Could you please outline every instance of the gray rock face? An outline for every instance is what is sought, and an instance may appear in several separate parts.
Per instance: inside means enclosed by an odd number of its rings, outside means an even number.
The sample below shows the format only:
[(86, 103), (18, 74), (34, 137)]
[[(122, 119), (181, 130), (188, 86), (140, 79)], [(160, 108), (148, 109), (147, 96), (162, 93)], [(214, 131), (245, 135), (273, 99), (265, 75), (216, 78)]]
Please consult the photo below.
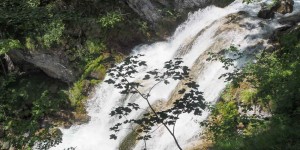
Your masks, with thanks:
[(162, 20), (164, 16), (163, 15), (164, 11), (169, 10), (174, 10), (178, 12), (184, 12), (190, 9), (195, 8), (202, 8), (212, 4), (214, 4), (215, 0), (171, 0), (173, 1), (165, 0), (127, 0), (128, 5), (137, 13), (141, 16), (145, 18), (149, 21), (153, 23), (157, 23), (158, 21)]
[(212, 0), (175, 0), (175, 9), (181, 12), (182, 11), (186, 11), (184, 10), (192, 8), (197, 7), (202, 8), (207, 6), (213, 4)]
[[(203, 8), (212, 4), (221, 3), (217, 0), (156, 0), (124, 0), (136, 13), (147, 20), (155, 25), (156, 24), (162, 25), (169, 29), (173, 25), (177, 25), (175, 18), (169, 19), (170, 12), (177, 12), (180, 14), (188, 14), (186, 13), (193, 9)], [(36, 51), (14, 50), (9, 53), (9, 57), (11, 57), (13, 62), (18, 61), (18, 64), (28, 64), (33, 65), (37, 68), (44, 71), (48, 76), (59, 79), (66, 82), (75, 82), (80, 73), (79, 73), (78, 69), (72, 68), (71, 63), (63, 54), (60, 54), (60, 51), (54, 51), (50, 50), (48, 51), (36, 50)]]
[(21, 50), (14, 50), (9, 53), (9, 54), (13, 61), (17, 61), (19, 63), (26, 62), (32, 64), (38, 68), (39, 68), (45, 72), (48, 76), (59, 79), (65, 82), (71, 82), (75, 81), (78, 74), (71, 67), (66, 59), (66, 58), (61, 57), (58, 55), (54, 55), (54, 53), (48, 53), (40, 51), (37, 51), (25, 52)]
[(156, 5), (155, 5), (149, 0), (128, 0), (128, 3), (131, 8), (137, 13), (141, 16), (146, 18), (147, 20), (151, 22), (155, 22), (161, 18), (161, 13)]
[(300, 14), (295, 14), (293, 15), (279, 19), (278, 22), (282, 24), (287, 24), (291, 26), (292, 26), (296, 25), (300, 23)]

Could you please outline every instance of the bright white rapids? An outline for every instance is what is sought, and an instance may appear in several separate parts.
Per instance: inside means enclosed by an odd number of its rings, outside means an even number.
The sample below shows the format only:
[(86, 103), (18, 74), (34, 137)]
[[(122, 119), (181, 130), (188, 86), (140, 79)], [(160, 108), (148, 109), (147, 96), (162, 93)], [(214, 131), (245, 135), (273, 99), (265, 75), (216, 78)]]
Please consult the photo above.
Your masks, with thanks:
[[(228, 48), (231, 45), (235, 45), (245, 52), (251, 53), (269, 47), (266, 40), (275, 28), (280, 26), (273, 20), (262, 20), (256, 17), (259, 8), (259, 4), (250, 5), (242, 4), (241, 1), (237, 1), (225, 8), (218, 8), (213, 6), (202, 9), (192, 14), (190, 14), (186, 22), (179, 26), (173, 36), (166, 41), (152, 44), (139, 46), (134, 49), (132, 54), (140, 53), (146, 55), (140, 58), (146, 61), (148, 66), (147, 69), (141, 70), (136, 79), (145, 76), (144, 72), (157, 68), (163, 68), (164, 62), (177, 57), (182, 57), (186, 65), (192, 69), (191, 74), (200, 86), (200, 89), (204, 94), (206, 101), (212, 102), (216, 101), (221, 91), (225, 88), (226, 84), (223, 80), (217, 78), (227, 71), (222, 68), (221, 62), (206, 62), (207, 52), (217, 52), (224, 48)], [(73, 126), (69, 129), (63, 129), (63, 140), (61, 144), (51, 149), (60, 150), (71, 147), (76, 147), (77, 150), (106, 150), (129, 149), (140, 150), (144, 148), (144, 141), (138, 141), (129, 145), (129, 147), (120, 147), (120, 145), (128, 140), (128, 136), (131, 132), (130, 126), (127, 126), (119, 132), (117, 140), (110, 140), (109, 135), (113, 133), (108, 129), (118, 122), (118, 119), (110, 117), (109, 114), (115, 107), (124, 105), (129, 102), (134, 102), (138, 104), (143, 108), (147, 108), (146, 102), (136, 95), (131, 95), (125, 96), (119, 94), (119, 91), (109, 84), (103, 83), (97, 86), (93, 97), (87, 102), (87, 111), (91, 119), (87, 124)], [(180, 144), (183, 149), (195, 149), (201, 142), (201, 130), (199, 122), (207, 117), (209, 113), (205, 112), (201, 117), (196, 117), (191, 114), (186, 114), (182, 115), (176, 125), (175, 134)], [(177, 148), (172, 138), (164, 127), (154, 127), (155, 131), (151, 134), (152, 138), (147, 143), (147, 150), (175, 150)], [(166, 103), (173, 96), (172, 93), (176, 89), (178, 82), (175, 82), (168, 85), (161, 84), (154, 89), (151, 94), (150, 100), (152, 104), (158, 105)], [(142, 112), (135, 112), (127, 118), (139, 117)], [(299, 1), (295, 1), (295, 8), (300, 8)], [(244, 61), (239, 61), (236, 65), (242, 65)], [(152, 83), (143, 83), (150, 87)]]

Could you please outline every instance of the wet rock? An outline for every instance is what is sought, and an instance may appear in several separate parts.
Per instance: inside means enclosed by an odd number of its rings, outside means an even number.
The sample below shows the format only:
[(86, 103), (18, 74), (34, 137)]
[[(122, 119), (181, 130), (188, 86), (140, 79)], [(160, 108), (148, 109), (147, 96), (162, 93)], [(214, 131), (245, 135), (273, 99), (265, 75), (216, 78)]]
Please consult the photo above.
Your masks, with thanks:
[(266, 8), (262, 8), (259, 12), (257, 16), (260, 18), (267, 19), (274, 18), (275, 14), (273, 10), (269, 8), (265, 7)]
[(6, 62), (7, 68), (9, 72), (13, 72), (17, 69), (16, 68), (11, 59), (6, 53), (4, 56), (4, 58)]
[(42, 122), (43, 123), (40, 123), (42, 128), (43, 128), (52, 124), (53, 125), (57, 127), (68, 128), (75, 124), (79, 125), (82, 124), (89, 122), (90, 118), (91, 117), (87, 115), (86, 112), (72, 112), (72, 110), (68, 110), (66, 111), (60, 111), (58, 112), (54, 115), (50, 117), (44, 118)]
[(83, 124), (89, 122), (90, 118), (91, 117), (86, 114), (82, 113), (73, 113), (75, 119), (75, 123), (81, 125), (79, 124)]
[(275, 11), (282, 14), (291, 13), (293, 10), (294, 1), (292, 0), (281, 0), (281, 2), (277, 5), (279, 6), (275, 6), (276, 8), (276, 10)]
[(261, 9), (258, 14), (257, 16), (261, 18), (266, 19), (274, 18), (275, 14), (275, 12), (282, 14), (291, 13), (293, 10), (294, 1), (292, 0), (281, 0), (281, 1), (275, 4), (274, 4), (271, 6), (263, 3), (261, 7)]
[(272, 43), (278, 41), (280, 36), (286, 31), (293, 27), (294, 26), (289, 25), (285, 25), (285, 26), (280, 27), (274, 30), (273, 34), (270, 36), (270, 42)]
[(277, 21), (282, 24), (286, 24), (292, 26), (297, 25), (300, 21), (300, 14), (294, 14), (294, 15), (282, 18)]

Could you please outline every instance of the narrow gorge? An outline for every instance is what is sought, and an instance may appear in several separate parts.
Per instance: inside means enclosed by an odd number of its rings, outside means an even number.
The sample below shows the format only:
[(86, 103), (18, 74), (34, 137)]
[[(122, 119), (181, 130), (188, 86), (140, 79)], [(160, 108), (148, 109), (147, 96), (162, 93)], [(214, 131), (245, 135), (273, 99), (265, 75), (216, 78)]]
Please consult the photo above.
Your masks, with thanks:
[[(299, 147), (299, 106), (300, 80), (299, 76), (300, 62), (300, 0), (173, 0), (91, 0), (87, 1), (73, 0), (4, 0), (0, 5), (0, 43), (0, 91), (0, 150), (35, 149), (70, 150), (174, 150), (180, 147), (185, 150), (230, 149), (292, 149)], [(175, 101), (183, 96), (180, 91), (187, 86), (187, 79), (171, 80), (160, 82), (147, 78), (151, 71), (163, 72), (166, 68), (165, 63), (171, 60), (182, 60), (182, 65), (189, 67), (189, 80), (195, 82), (207, 105), (200, 116), (189, 113), (181, 114), (174, 124), (161, 121), (157, 116), (158, 124), (152, 124), (147, 133), (149, 139), (145, 140), (137, 139), (141, 126), (129, 122), (141, 118), (148, 113), (152, 115), (172, 107)], [(128, 73), (129, 81), (126, 78), (114, 81), (109, 80), (113, 75), (108, 69), (126, 64), (126, 56), (138, 56), (142, 63), (133, 74)], [(139, 108), (123, 116), (112, 116), (112, 111), (119, 107), (126, 108), (129, 103), (133, 108), (137, 103)], [(114, 82), (124, 82), (141, 84), (135, 88), (138, 92), (121, 92), (122, 85)], [(125, 123), (113, 134), (112, 129), (120, 122)], [(172, 133), (167, 126), (173, 129)]]
[[(191, 68), (191, 73), (194, 80), (200, 85), (200, 89), (204, 94), (205, 101), (215, 103), (227, 83), (222, 79), (217, 79), (223, 74), (228, 71), (223, 68), (221, 62), (207, 62), (208, 52), (218, 53), (222, 49), (230, 47), (230, 45), (237, 45), (240, 50), (245, 54), (249, 54), (249, 58), (238, 61), (235, 65), (240, 66), (251, 59), (250, 55), (258, 53), (262, 50), (272, 47), (268, 40), (276, 29), (283, 26), (276, 21), (281, 17), (271, 20), (266, 20), (255, 17), (260, 8), (257, 4), (249, 5), (243, 5), (239, 0), (224, 8), (219, 8), (215, 6), (209, 6), (190, 14), (185, 22), (178, 27), (173, 35), (165, 41), (147, 45), (141, 45), (134, 48), (131, 55), (142, 54), (146, 55), (141, 59), (147, 62), (148, 66), (144, 70), (140, 70), (139, 74), (134, 79), (141, 80), (145, 72), (155, 68), (162, 69), (164, 62), (178, 57), (183, 58), (184, 63)], [(118, 90), (106, 83), (102, 83), (96, 87), (95, 92), (91, 98), (87, 101), (87, 110), (91, 120), (86, 124), (73, 126), (69, 129), (63, 129), (63, 142), (52, 149), (62, 149), (68, 147), (74, 147), (77, 149), (135, 149), (145, 149), (143, 141), (137, 141), (128, 146), (125, 143), (131, 140), (130, 135), (132, 131), (129, 126), (119, 132), (117, 140), (111, 140), (108, 138), (111, 133), (108, 129), (119, 119), (108, 116), (111, 110), (118, 106), (124, 106), (126, 102), (137, 103), (144, 108), (148, 107), (139, 96), (133, 95), (128, 95), (124, 96), (120, 95)], [(207, 112), (200, 117), (196, 117), (192, 115), (186, 114), (180, 117), (179, 121), (176, 125), (176, 136), (183, 149), (197, 149), (197, 146), (201, 146), (201, 129), (199, 122), (208, 117), (209, 113)], [(174, 95), (174, 91), (179, 91), (175, 88), (181, 83), (176, 82), (168, 85), (161, 84), (154, 89), (150, 98), (151, 104), (155, 105), (160, 104), (159, 108), (163, 109)], [(160, 149), (177, 149), (171, 137), (163, 127), (157, 127), (152, 134), (152, 138), (147, 143), (147, 149), (159, 150)], [(136, 118), (140, 116), (142, 112), (137, 112), (129, 117)], [(300, 3), (296, 0), (294, 8), (300, 8)], [(151, 83), (143, 83), (149, 86), (142, 89), (146, 90), (151, 87)], [(300, 9), (296, 9), (291, 15), (299, 13)]]

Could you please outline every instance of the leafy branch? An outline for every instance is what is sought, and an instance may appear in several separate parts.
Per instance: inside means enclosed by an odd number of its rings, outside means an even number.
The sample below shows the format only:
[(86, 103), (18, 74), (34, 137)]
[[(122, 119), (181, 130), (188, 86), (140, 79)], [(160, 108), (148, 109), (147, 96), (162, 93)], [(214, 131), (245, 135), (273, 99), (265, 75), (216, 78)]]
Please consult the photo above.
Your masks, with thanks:
[(233, 67), (233, 71), (231, 72), (227, 72), (223, 74), (219, 77), (219, 79), (224, 78), (226, 82), (227, 81), (231, 81), (234, 85), (238, 85), (246, 76), (249, 76), (249, 74), (245, 72), (248, 70), (240, 68), (239, 67), (235, 65), (235, 62), (239, 60), (245, 56), (245, 54), (239, 51), (239, 50), (236, 46), (232, 45), (229, 48), (225, 49), (218, 53), (214, 53), (210, 52), (208, 53), (209, 57), (205, 60), (210, 61), (219, 61), (224, 64), (223, 65), (222, 67), (227, 70), (228, 70)]
[[(123, 63), (112, 68), (108, 71), (109, 79), (104, 82), (114, 85), (115, 88), (120, 89), (120, 94), (137, 94), (143, 98), (147, 104), (150, 110), (150, 112), (143, 114), (141, 118), (136, 119), (134, 118), (128, 119), (123, 116), (127, 116), (134, 111), (137, 111), (141, 109), (138, 103), (128, 103), (127, 105), (118, 107), (111, 111), (110, 115), (117, 117), (121, 120), (109, 129), (116, 133), (120, 131), (120, 127), (125, 124), (134, 124), (138, 125), (137, 132), (139, 133), (137, 139), (146, 141), (151, 139), (152, 127), (160, 125), (164, 126), (172, 137), (178, 149), (182, 150), (182, 149), (175, 135), (175, 125), (181, 114), (188, 113), (192, 113), (195, 115), (201, 115), (203, 110), (207, 108), (208, 104), (204, 100), (202, 95), (203, 93), (198, 90), (199, 85), (189, 77), (189, 73), (190, 69), (186, 66), (182, 66), (183, 62), (181, 58), (177, 58), (166, 62), (162, 70), (155, 69), (147, 72), (146, 73), (142, 80), (153, 80), (154, 83), (147, 92), (143, 92), (140, 88), (145, 87), (142, 82), (130, 81), (134, 79), (136, 74), (139, 73), (138, 69), (147, 66), (146, 62), (138, 59), (144, 55), (140, 54), (126, 58)], [(173, 102), (172, 107), (159, 111), (154, 109), (149, 100), (152, 90), (158, 85), (162, 83), (166, 85), (173, 81), (180, 81), (184, 81), (185, 88), (179, 89), (178, 93), (181, 97)], [(110, 139), (117, 139), (116, 134), (111, 134)]]

